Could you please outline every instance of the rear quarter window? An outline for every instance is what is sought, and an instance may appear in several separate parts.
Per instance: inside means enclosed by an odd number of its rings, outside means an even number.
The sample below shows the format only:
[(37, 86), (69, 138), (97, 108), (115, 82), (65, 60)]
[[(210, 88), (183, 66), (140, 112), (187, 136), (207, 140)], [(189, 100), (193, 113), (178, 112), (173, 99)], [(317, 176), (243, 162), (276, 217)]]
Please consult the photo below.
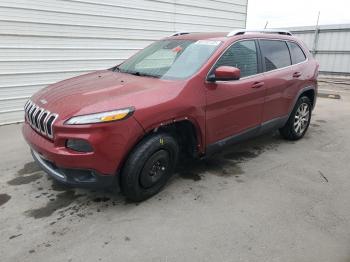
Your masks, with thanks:
[(265, 71), (269, 71), (289, 66), (291, 65), (291, 61), (289, 52), (286, 41), (272, 40), (259, 40), (260, 47), (263, 55), (265, 67)]
[(301, 48), (298, 44), (292, 42), (288, 42), (288, 44), (290, 51), (293, 65), (294, 64), (300, 63), (306, 60), (306, 58), (305, 54)]

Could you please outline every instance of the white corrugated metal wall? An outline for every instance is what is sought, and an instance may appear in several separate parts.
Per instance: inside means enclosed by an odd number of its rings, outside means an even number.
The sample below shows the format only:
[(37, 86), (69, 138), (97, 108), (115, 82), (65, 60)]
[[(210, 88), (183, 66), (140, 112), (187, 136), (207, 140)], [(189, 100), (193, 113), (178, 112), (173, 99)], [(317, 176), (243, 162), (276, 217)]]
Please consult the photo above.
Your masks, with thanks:
[(350, 24), (343, 24), (341, 25), (323, 25), (319, 26), (317, 35), (316, 36), (316, 43), (314, 46), (315, 32), (315, 27), (310, 26), (304, 27), (288, 28), (293, 34), (303, 40), (311, 51), (315, 54), (315, 58), (320, 64), (320, 73), (325, 74), (346, 75), (350, 75)]
[(108, 68), (122, 61), (138, 50), (144, 47), (153, 41), (177, 31), (227, 31), (237, 28), (245, 27), (247, 8), (247, 0), (108, 0), (101, 1), (96, 0), (0, 0), (0, 124), (10, 123), (21, 121), (23, 117), (22, 107), (24, 103), (31, 94), (51, 83), (70, 77), (94, 70)]

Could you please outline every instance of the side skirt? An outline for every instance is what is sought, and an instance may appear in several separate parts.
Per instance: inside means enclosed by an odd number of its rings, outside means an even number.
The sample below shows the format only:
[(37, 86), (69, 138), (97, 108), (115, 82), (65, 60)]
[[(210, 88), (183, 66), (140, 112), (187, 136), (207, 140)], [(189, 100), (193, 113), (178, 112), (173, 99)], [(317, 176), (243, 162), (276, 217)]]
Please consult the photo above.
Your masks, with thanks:
[(284, 126), (288, 120), (289, 116), (287, 115), (288, 116), (279, 117), (265, 122), (258, 126), (251, 128), (240, 133), (223, 139), (211, 144), (206, 147), (206, 152), (205, 157), (207, 157), (221, 150), (226, 147), (246, 140), (250, 138), (255, 137), (276, 129), (280, 128)]

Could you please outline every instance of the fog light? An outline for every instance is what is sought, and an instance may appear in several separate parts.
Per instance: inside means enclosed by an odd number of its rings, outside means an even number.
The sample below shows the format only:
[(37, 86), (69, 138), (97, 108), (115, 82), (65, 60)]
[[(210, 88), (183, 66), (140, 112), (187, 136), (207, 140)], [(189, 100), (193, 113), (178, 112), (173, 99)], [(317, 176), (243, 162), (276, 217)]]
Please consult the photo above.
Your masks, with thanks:
[(82, 152), (92, 152), (93, 150), (92, 146), (90, 145), (88, 141), (81, 139), (68, 139), (66, 142), (66, 147), (75, 151)]

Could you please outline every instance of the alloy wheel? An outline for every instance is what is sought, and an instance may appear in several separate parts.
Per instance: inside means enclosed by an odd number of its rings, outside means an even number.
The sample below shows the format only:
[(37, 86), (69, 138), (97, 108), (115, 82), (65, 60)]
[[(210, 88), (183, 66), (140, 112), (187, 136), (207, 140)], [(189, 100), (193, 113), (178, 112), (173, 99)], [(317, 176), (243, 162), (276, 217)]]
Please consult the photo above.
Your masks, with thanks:
[(306, 129), (308, 125), (310, 117), (310, 106), (306, 103), (302, 103), (298, 108), (295, 114), (294, 123), (294, 130), (296, 134), (300, 135), (304, 134), (303, 133)]

